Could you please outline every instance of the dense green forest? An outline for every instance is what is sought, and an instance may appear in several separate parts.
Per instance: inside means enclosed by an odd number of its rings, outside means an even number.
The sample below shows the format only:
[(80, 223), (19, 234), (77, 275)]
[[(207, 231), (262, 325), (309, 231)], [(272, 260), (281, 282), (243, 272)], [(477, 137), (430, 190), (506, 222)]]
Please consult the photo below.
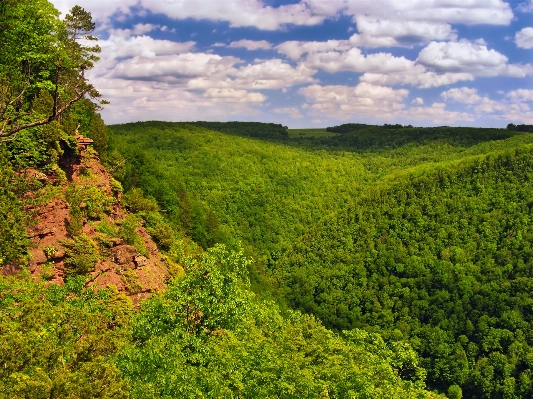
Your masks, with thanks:
[[(259, 270), (272, 260), (277, 246), (280, 255), (322, 215), (318, 209), (308, 204), (308, 220), (298, 224), (281, 240), (275, 236), (279, 226), (257, 250), (253, 245), (261, 241), (259, 227), (249, 234), (249, 227), (264, 221), (245, 218), (253, 214), (261, 215), (263, 208), (247, 209), (238, 221), (229, 220), (238, 213), (236, 203), (225, 216), (221, 201), (211, 203), (212, 195), (203, 199), (193, 184), (211, 189), (198, 175), (176, 174), (174, 162), (182, 156), (205, 156), (206, 167), (199, 172), (213, 180), (207, 161), (231, 163), (233, 159), (215, 159), (216, 152), (186, 155), (185, 151), (225, 137), (241, 166), (255, 164), (262, 153), (269, 168), (275, 162), (277, 141), (288, 140), (288, 132), (280, 125), (268, 124), (210, 123), (204, 127), (181, 124), (178, 131), (192, 136), (164, 135), (165, 124), (154, 124), (153, 147), (141, 152), (123, 135), (109, 131), (99, 114), (99, 94), (83, 75), (97, 60), (98, 46), (84, 46), (94, 39), (91, 14), (76, 6), (63, 19), (47, 0), (0, 0), (0, 101), (0, 347), (0, 398), (200, 398), (437, 398), (441, 395), (426, 390), (426, 373), (415, 350), (405, 342), (386, 342), (379, 334), (358, 329), (336, 333), (326, 328), (318, 318), (279, 305), (258, 292), (262, 283), (271, 290), (266, 273), (258, 280)], [(112, 285), (98, 290), (91, 285), (96, 262), (110, 257), (110, 248), (120, 241), (148, 256), (159, 256), (170, 272), (166, 287), (134, 307), (131, 298)], [(27, 235), (35, 226), (36, 212), (48, 203), (62, 204), (68, 237), (59, 241), (65, 253), (53, 246), (44, 247), (41, 274), (33, 274), (30, 264), (34, 241), (53, 232)], [(248, 183), (257, 193), (249, 202), (251, 208), (266, 189), (273, 191), (285, 186), (293, 195), (293, 202), (283, 193), (287, 214), (275, 207), (270, 218), (278, 218), (284, 228), (294, 221), (304, 182), (298, 184), (286, 169), (271, 187), (263, 176), (254, 183), (243, 179), (241, 200), (250, 194)], [(124, 186), (112, 178), (106, 182), (94, 180), (92, 166), (99, 160)], [(159, 252), (149, 252), (140, 242), (140, 225), (159, 247)], [(59, 285), (53, 281), (55, 262), (64, 262), (64, 278)], [(343, 161), (334, 168), (363, 173), (364, 166)], [(336, 181), (335, 170), (328, 170), (326, 156), (316, 170)], [(256, 143), (255, 154), (240, 153), (240, 142)], [(79, 133), (94, 140), (89, 148), (80, 153)], [(217, 186), (221, 196), (232, 186), (221, 179)], [(262, 142), (239, 136), (267, 138), (271, 147), (261, 148)], [(287, 165), (293, 156), (306, 154), (307, 149), (284, 155)], [(301, 159), (303, 173), (317, 158)], [(118, 218), (113, 225), (106, 218), (113, 207)], [(73, 164), (77, 166), (81, 179), (73, 181)], [(449, 393), (458, 397), (461, 388), (453, 386)], [(262, 176), (263, 169), (249, 171), (250, 176)], [(312, 180), (312, 170), (305, 172), (307, 181)], [(112, 195), (101, 188), (110, 184)], [(250, 271), (256, 280), (252, 291)], [(282, 197), (268, 199), (273, 204)]]
[[(324, 136), (311, 131), (307, 137), (302, 131), (282, 141), (241, 138), (171, 123), (148, 122), (112, 126), (115, 149), (138, 164), (125, 174), (124, 185), (138, 185), (163, 205), (174, 183), (178, 194), (174, 196), (177, 225), (183, 212), (210, 214), (212, 223), (196, 216), (180, 227), (203, 245), (211, 245), (195, 233), (217, 226), (208, 239), (232, 246), (237, 237), (257, 260), (291, 307), (313, 314), (336, 332), (358, 329), (381, 334), (387, 342), (407, 342), (421, 354), (430, 385), (445, 393), (449, 387), (461, 386), (466, 398), (528, 397), (531, 393), (530, 372), (530, 353), (529, 278), (528, 232), (531, 158), (530, 152), (531, 136), (508, 129), (438, 128), (403, 128), (399, 130), (370, 126), (342, 135)], [(167, 193), (161, 193), (161, 181), (168, 182)], [(144, 149), (142, 162), (134, 157)]]
[[(435, 128), (350, 123), (325, 129), (289, 130), (280, 124), (251, 122), (138, 122), (107, 127), (98, 112), (105, 102), (83, 74), (98, 60), (90, 14), (77, 6), (63, 19), (47, 0), (0, 0), (0, 244), (0, 398), (425, 398), (522, 399), (533, 397), (533, 222), (533, 138), (530, 125), (508, 125), (507, 129)], [(95, 264), (108, 256), (113, 243), (124, 242), (147, 256), (159, 257), (169, 270), (166, 287), (134, 306), (131, 298), (112, 285), (97, 290), (91, 286)], [(36, 209), (52, 200), (66, 204), (68, 238), (63, 240), (65, 273), (61, 286), (50, 282), (51, 273), (32, 274), (29, 265)], [(101, 161), (114, 178), (109, 180), (114, 194), (106, 194), (85, 169), (84, 186), (72, 181), (72, 162), (84, 162), (78, 150), (77, 133), (92, 138), (93, 144), (83, 157)], [(140, 242), (140, 225), (159, 247), (152, 255)], [(56, 248), (44, 248), (47, 271), (54, 267)], [(112, 207), (119, 209), (116, 225), (103, 220)], [(94, 240), (85, 234), (84, 225), (94, 229)]]

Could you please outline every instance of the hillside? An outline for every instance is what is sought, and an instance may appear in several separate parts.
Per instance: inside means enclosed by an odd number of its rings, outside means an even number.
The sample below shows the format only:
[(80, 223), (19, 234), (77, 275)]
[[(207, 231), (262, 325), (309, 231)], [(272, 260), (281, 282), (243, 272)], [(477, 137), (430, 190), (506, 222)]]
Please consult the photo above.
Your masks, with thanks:
[[(18, 209), (20, 216), (16, 228), (26, 227), (27, 235), (20, 231), (19, 254), (25, 254), (24, 242), (29, 244), (27, 258), (13, 254), (9, 261), (2, 261), (0, 280), (0, 345), (7, 349), (1, 353), (0, 390), (5, 397), (65, 397), (120, 398), (198, 397), (289, 398), (312, 397), (352, 398), (437, 398), (441, 396), (424, 390), (425, 371), (419, 366), (417, 354), (405, 344), (386, 344), (378, 334), (355, 330), (339, 335), (327, 330), (313, 317), (290, 311), (281, 312), (276, 304), (259, 298), (250, 291), (248, 274), (252, 261), (241, 251), (232, 251), (219, 244), (204, 253), (185, 237), (174, 232), (158, 212), (157, 205), (134, 188), (122, 197), (120, 185), (101, 164), (89, 140), (76, 135), (78, 146), (64, 151), (56, 164), (20, 169), (11, 165), (12, 151), (4, 150), (2, 176), (17, 186), (5, 184), (3, 193), (10, 199), (2, 204), (2, 212)], [(3, 257), (14, 240), (3, 234)]]
[(530, 145), (458, 162), (412, 172), (355, 200), (345, 211), (324, 220), (304, 235), (276, 265), (274, 273), (291, 306), (316, 315), (329, 327), (339, 330), (362, 328), (380, 333), (391, 341), (408, 340), (423, 358), (430, 384), (443, 390), (451, 384), (461, 385), (466, 397), (496, 397), (510, 391), (525, 398), (531, 395), (529, 359), (533, 352), (530, 288), (533, 281), (530, 244), (533, 232), (530, 221), (533, 171), (533, 153)]
[[(234, 245), (233, 237), (239, 237), (259, 262), (256, 267), (270, 279), (291, 307), (314, 315), (335, 331), (359, 329), (381, 334), (387, 342), (409, 342), (421, 356), (431, 387), (443, 392), (460, 385), (466, 397), (499, 397), (506, 391), (523, 398), (530, 396), (530, 356), (529, 277), (529, 206), (533, 136), (500, 129), (442, 128), (402, 128), (400, 132), (389, 128), (365, 127), (355, 132), (326, 136), (303, 132), (282, 141), (243, 138), (171, 123), (148, 122), (113, 126), (115, 148), (131, 159), (142, 147), (146, 154), (124, 178), (125, 186), (134, 181), (161, 203), (165, 196), (153, 188), (175, 184), (177, 216), (183, 211), (178, 200), (185, 198), (192, 209), (198, 206), (210, 213), (220, 234), (210, 239)], [(206, 221), (190, 218), (190, 225), (180, 227), (192, 234)], [(255, 287), (259, 293), (269, 288)]]
[[(283, 124), (252, 122), (138, 122), (107, 127), (98, 111), (109, 104), (87, 78), (102, 52), (93, 35), (96, 26), (89, 12), (76, 5), (63, 17), (48, 0), (0, 0), (0, 321), (0, 398), (62, 399), (83, 398), (119, 399), (220, 398), (445, 399), (524, 399), (533, 397), (533, 271), (532, 258), (533, 137), (531, 125), (509, 124), (506, 129), (425, 127), (352, 123), (321, 129), (287, 129)], [(206, 107), (237, 99), (245, 90), (226, 90), (227, 78), (219, 90), (194, 93)], [(215, 58), (237, 74), (246, 71), (255, 85), (269, 87), (238, 59), (205, 54), (216, 72)], [(145, 35), (157, 27), (149, 23), (111, 32), (106, 44), (135, 32)], [(154, 88), (184, 86), (185, 80), (160, 78)], [(146, 94), (142, 75), (134, 80), (136, 94)], [(301, 116), (297, 108), (277, 108), (282, 115)], [(160, 50), (169, 55), (177, 49), (167, 40)], [(174, 113), (176, 95), (164, 99)], [(184, 54), (196, 42), (179, 43)], [(158, 103), (147, 97), (141, 102), (149, 108)], [(249, 99), (267, 99), (261, 92), (253, 92)], [(157, 40), (143, 35), (142, 47)], [(133, 114), (126, 106), (117, 119)], [(161, 36), (168, 26), (158, 26)], [(108, 45), (101, 54), (109, 57)], [(138, 54), (126, 48), (123, 54)]]

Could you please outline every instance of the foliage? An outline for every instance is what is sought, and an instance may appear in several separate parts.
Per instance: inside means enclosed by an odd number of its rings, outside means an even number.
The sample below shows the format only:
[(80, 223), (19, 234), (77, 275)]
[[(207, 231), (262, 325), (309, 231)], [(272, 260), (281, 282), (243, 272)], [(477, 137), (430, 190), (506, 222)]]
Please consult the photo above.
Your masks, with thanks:
[(338, 133), (349, 133), (366, 128), (372, 126), (372, 125), (356, 123), (346, 123), (348, 124), (343, 124), (338, 126), (328, 127), (326, 129), (327, 132)]
[(65, 258), (64, 262), (66, 267), (66, 271), (68, 275), (83, 275), (88, 273), (93, 270), (99, 259), (99, 254), (97, 246), (94, 241), (85, 235), (74, 236), (72, 240), (63, 240), (61, 243), (65, 249)]
[[(533, 149), (530, 145), (465, 161), (411, 172), (355, 200), (345, 211), (324, 220), (300, 239), (276, 265), (275, 274), (288, 301), (294, 307), (316, 315), (329, 327), (339, 330), (361, 328), (379, 332), (389, 341), (408, 340), (422, 357), (430, 385), (444, 392), (454, 385), (462, 389), (464, 396), (469, 398), (530, 397), (533, 393), (529, 377), (531, 370), (530, 358), (533, 353), (533, 321), (530, 310), (530, 292), (533, 279), (530, 244), (533, 239), (531, 213)], [(459, 390), (452, 388), (452, 395), (457, 397)]]
[(100, 156), (101, 159), (104, 160), (108, 146), (108, 134), (107, 127), (104, 122), (100, 115), (95, 113), (92, 117), (89, 126), (88, 133), (88, 137), (94, 140), (93, 146)]
[(57, 253), (58, 249), (53, 245), (49, 245), (44, 248), (43, 247), (43, 252), (48, 260), (52, 259), (55, 254)]
[(533, 132), (533, 125), (524, 125), (526, 124), (516, 125), (511, 123), (507, 125), (507, 129), (509, 130), (523, 132)]
[(282, 318), (275, 304), (259, 301), (247, 290), (246, 273), (248, 261), (242, 251), (234, 253), (217, 244), (197, 261), (189, 258), (186, 276), (171, 281), (167, 291), (144, 302), (133, 327), (133, 345), (124, 348), (118, 360), (118, 365), (131, 385), (131, 398), (198, 398), (238, 397), (243, 398), (300, 398), (304, 397), (357, 398), (429, 398), (430, 394), (422, 390), (423, 383), (415, 377), (413, 382), (400, 380), (397, 373), (407, 361), (416, 364), (416, 354), (407, 348), (405, 353), (387, 347), (380, 338), (360, 331), (349, 333), (349, 339), (344, 340), (325, 329), (312, 317), (291, 313), (288, 319)]
[(10, 164), (6, 158), (4, 149), (0, 146), (0, 245), (0, 266), (7, 263), (27, 255), (27, 247), (30, 242), (26, 233), (24, 223), (27, 217), (24, 211), (22, 202), (19, 197), (12, 189), (14, 182), (17, 178), (13, 172)]
[(121, 378), (121, 374), (110, 358), (126, 341), (126, 326), (133, 308), (130, 301), (116, 292), (103, 290), (96, 293), (83, 288), (83, 279), (71, 279), (63, 286), (52, 285), (48, 286), (31, 281), (29, 277), (0, 277), (0, 344), (3, 349), (0, 353), (0, 390), (2, 397), (23, 398), (89, 398), (124, 399), (128, 397), (128, 384)]
[(177, 123), (157, 122), (144, 122), (113, 126), (113, 147), (129, 160), (122, 182), (126, 190), (136, 187), (141, 189), (146, 196), (154, 198), (173, 227), (179, 226), (205, 249), (218, 241), (233, 246), (239, 239), (255, 253), (260, 264), (272, 266), (283, 252), (299, 237), (324, 216), (343, 209), (352, 198), (364, 192), (366, 187), (387, 175), (421, 164), (452, 160), (532, 141), (533, 137), (499, 129), (476, 129), (452, 128), (385, 130), (378, 127), (365, 131), (359, 131), (357, 136), (348, 134), (329, 137), (285, 140), (281, 143), (260, 141), (213, 132)]
[(144, 212), (155, 212), (159, 210), (157, 203), (153, 199), (147, 198), (143, 195), (142, 189), (134, 187), (124, 195), (122, 199), (122, 203), (126, 205), (131, 211), (135, 213)]
[(184, 124), (205, 128), (210, 130), (228, 134), (265, 139), (284, 139), (288, 138), (287, 127), (283, 126), (280, 124), (255, 122), (240, 122), (236, 121), (230, 122), (212, 122), (198, 121), (196, 122), (184, 122)]
[(70, 206), (71, 210), (75, 209), (74, 213), (79, 211), (83, 217), (94, 220), (100, 219), (104, 214), (109, 212), (111, 206), (115, 201), (114, 199), (106, 194), (105, 190), (94, 185), (88, 184), (70, 184), (66, 192), (66, 199)]
[(127, 214), (121, 222), (118, 233), (118, 236), (124, 240), (127, 244), (133, 246), (143, 255), (148, 257), (149, 255), (144, 242), (138, 233), (137, 230), (140, 224), (141, 220), (139, 216), (132, 214)]
[[(89, 35), (94, 26), (91, 20), (91, 14), (76, 5), (62, 22), (57, 11), (47, 0), (3, 0), (0, 4), (0, 46), (3, 50), (0, 56), (0, 136), (11, 140), (15, 138), (18, 132), (28, 128), (45, 125), (55, 120), (86, 95), (94, 99), (101, 96), (86, 79), (84, 75), (86, 70), (91, 69), (98, 58), (95, 54), (101, 51), (97, 45), (92, 47), (81, 44), (80, 39), (85, 43), (96, 38)], [(44, 115), (33, 112), (29, 104), (41, 90), (47, 91), (53, 98), (53, 107)]]

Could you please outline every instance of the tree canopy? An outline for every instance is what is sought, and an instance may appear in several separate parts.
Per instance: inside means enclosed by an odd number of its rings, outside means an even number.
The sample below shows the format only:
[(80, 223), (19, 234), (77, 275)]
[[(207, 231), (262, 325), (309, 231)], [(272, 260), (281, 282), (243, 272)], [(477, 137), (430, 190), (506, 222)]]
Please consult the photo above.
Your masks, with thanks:
[[(47, 0), (0, 0), (0, 77), (0, 140), (12, 140), (23, 129), (46, 124), (58, 118), (75, 103), (87, 95), (94, 100), (101, 96), (85, 76), (85, 72), (93, 66), (98, 59), (96, 55), (100, 50), (98, 46), (87, 46), (78, 40), (93, 41), (97, 39), (90, 35), (94, 27), (90, 13), (78, 6), (74, 7), (64, 20), (59, 20), (59, 13)], [(42, 90), (51, 94), (53, 100), (50, 108), (43, 115), (32, 111), (31, 103)]]

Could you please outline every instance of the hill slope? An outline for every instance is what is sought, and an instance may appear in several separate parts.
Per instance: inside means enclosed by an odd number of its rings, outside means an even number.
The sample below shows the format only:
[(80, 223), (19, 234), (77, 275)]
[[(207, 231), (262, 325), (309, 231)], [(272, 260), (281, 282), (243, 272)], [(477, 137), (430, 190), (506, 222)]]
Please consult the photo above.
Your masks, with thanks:
[(533, 354), (533, 319), (531, 314), (533, 278), (533, 229), (532, 216), (533, 147), (525, 146), (457, 163), (452, 163), (407, 174), (355, 200), (345, 211), (323, 221), (298, 241), (277, 264), (274, 273), (292, 307), (314, 314), (335, 330), (361, 328), (382, 333), (389, 340), (408, 340), (423, 357), (431, 385), (443, 390), (453, 383), (462, 386), (466, 397), (499, 397), (507, 391), (524, 398), (533, 394), (529, 378), (531, 371), (530, 359)]

